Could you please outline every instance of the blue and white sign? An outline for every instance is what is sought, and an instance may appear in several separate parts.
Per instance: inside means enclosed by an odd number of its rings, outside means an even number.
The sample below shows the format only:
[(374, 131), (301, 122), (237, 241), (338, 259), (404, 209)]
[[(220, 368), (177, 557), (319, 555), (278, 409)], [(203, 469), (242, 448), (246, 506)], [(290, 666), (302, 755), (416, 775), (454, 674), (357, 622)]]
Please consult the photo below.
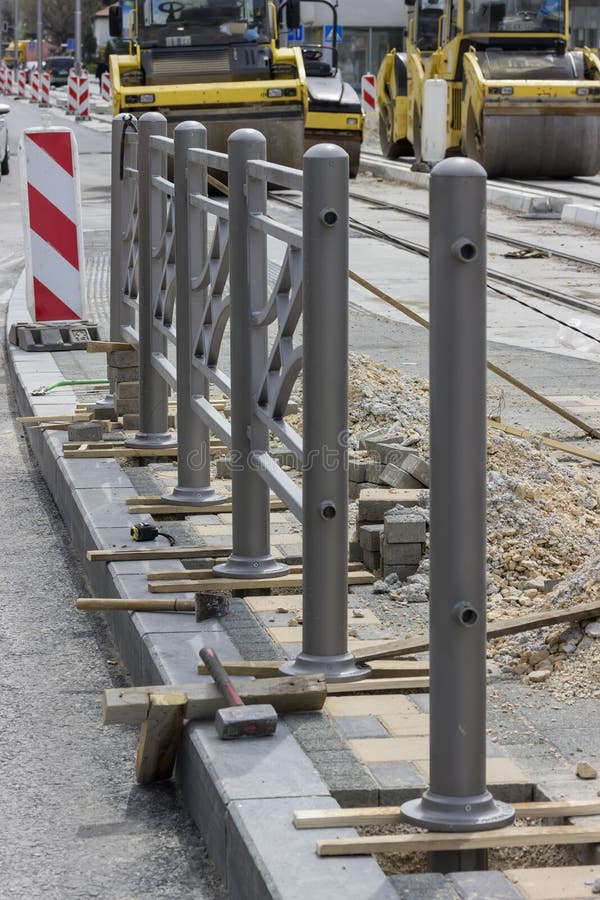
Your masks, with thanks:
[(304, 41), (304, 25), (300, 25), (297, 29), (290, 29), (288, 32), (288, 41), (296, 42), (300, 43)]
[[(323, 44), (333, 44), (334, 30), (333, 25), (324, 25)], [(336, 43), (338, 44), (342, 43), (343, 39), (343, 27), (339, 25), (336, 28)]]

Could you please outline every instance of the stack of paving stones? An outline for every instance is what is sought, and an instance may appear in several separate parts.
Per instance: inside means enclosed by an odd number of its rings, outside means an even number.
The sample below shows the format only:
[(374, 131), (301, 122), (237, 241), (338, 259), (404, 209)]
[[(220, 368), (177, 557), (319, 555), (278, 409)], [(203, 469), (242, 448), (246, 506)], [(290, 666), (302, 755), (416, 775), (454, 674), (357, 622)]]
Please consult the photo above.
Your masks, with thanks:
[(380, 573), (383, 578), (395, 573), (400, 580), (405, 580), (416, 572), (426, 548), (426, 532), (428, 517), (429, 491), (425, 489), (371, 488), (361, 491), (359, 497), (355, 541), (351, 552), (352, 558), (359, 558), (370, 571)]
[(123, 424), (126, 429), (133, 429), (139, 427), (139, 364), (138, 353), (136, 349), (128, 350), (115, 350), (107, 352), (108, 377), (112, 392), (115, 398), (115, 412), (118, 417), (124, 416)]

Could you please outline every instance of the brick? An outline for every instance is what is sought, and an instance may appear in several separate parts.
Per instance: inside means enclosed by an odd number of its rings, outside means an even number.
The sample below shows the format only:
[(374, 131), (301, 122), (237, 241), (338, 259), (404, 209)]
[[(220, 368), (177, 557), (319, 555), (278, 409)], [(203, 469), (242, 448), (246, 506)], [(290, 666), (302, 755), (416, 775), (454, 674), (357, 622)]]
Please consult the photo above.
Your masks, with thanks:
[(403, 581), (412, 575), (416, 573), (418, 569), (418, 565), (408, 565), (398, 564), (392, 565), (388, 564), (384, 564), (382, 568), (382, 577), (385, 578), (389, 575), (394, 574), (398, 575), (399, 579)]
[(378, 484), (381, 474), (385, 467), (380, 461), (368, 461), (366, 464), (365, 480), (363, 481)]
[(366, 567), (370, 571), (374, 572), (380, 570), (381, 558), (380, 553), (373, 551), (363, 550), (363, 562)]
[(363, 738), (349, 741), (350, 747), (359, 759), (366, 764), (379, 762), (424, 761), (429, 758), (429, 738), (425, 736), (411, 736), (396, 738)]
[(350, 480), (348, 488), (348, 497), (350, 501), (357, 500), (363, 487), (362, 483), (357, 483)]
[(113, 367), (121, 369), (126, 369), (139, 366), (139, 359), (138, 352), (135, 348), (130, 350), (115, 350), (107, 352), (107, 363), (109, 367)]
[(389, 428), (379, 428), (369, 432), (365, 433), (359, 436), (359, 449), (362, 450), (368, 449), (367, 443), (371, 442), (379, 442), (392, 441), (401, 442), (401, 436), (397, 435), (396, 436), (390, 435)]
[(103, 431), (102, 426), (98, 423), (87, 422), (83, 423), (75, 423), (68, 426), (68, 441), (101, 441), (103, 436)]
[(139, 381), (139, 366), (124, 368), (116, 367), (108, 365), (108, 378), (112, 384), (118, 385), (121, 382), (126, 382)]
[(423, 484), (402, 468), (392, 463), (388, 463), (382, 470), (379, 479), (381, 483), (395, 488), (406, 489), (423, 489)]
[(370, 455), (384, 464), (393, 463), (397, 465), (404, 459), (413, 452), (410, 448), (406, 448), (400, 443), (392, 442), (388, 443), (384, 443), (376, 441), (366, 441), (366, 448)]
[(422, 543), (387, 543), (382, 529), (381, 538), (380, 551), (384, 565), (415, 565), (419, 563), (422, 557)]
[(402, 469), (412, 476), (424, 486), (429, 488), (429, 480), (430, 476), (429, 463), (417, 454), (410, 454), (404, 459), (400, 465)]
[(393, 513), (384, 515), (384, 531), (385, 539), (388, 544), (401, 543), (424, 543), (426, 538), (426, 522), (420, 517), (400, 513)]
[(350, 482), (359, 483), (366, 481), (366, 472), (367, 462), (364, 460), (350, 458), (348, 462), (348, 478)]
[(117, 385), (117, 399), (132, 399), (139, 398), (139, 380), (134, 381), (120, 381)]
[(363, 549), (358, 541), (351, 541), (349, 544), (349, 562), (363, 562)]
[(370, 522), (382, 522), (385, 512), (399, 504), (407, 507), (421, 505), (423, 501), (421, 490), (383, 488), (362, 490), (359, 499), (358, 519)]
[(371, 524), (361, 526), (359, 532), (359, 542), (362, 549), (370, 551), (380, 552), (380, 540), (383, 533), (384, 526), (381, 524)]
[(133, 414), (139, 414), (139, 410), (140, 406), (138, 398), (132, 399), (122, 399), (117, 396), (114, 402), (115, 411), (118, 416)]

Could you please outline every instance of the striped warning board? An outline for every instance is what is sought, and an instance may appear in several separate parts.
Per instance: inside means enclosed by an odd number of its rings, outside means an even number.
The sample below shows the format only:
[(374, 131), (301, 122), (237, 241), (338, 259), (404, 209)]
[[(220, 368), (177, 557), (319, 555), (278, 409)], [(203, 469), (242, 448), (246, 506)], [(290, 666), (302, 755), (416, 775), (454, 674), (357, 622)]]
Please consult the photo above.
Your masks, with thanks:
[(376, 75), (368, 73), (361, 77), (361, 92), (363, 108), (367, 111), (373, 111), (377, 109), (376, 86)]
[(85, 299), (84, 261), (81, 222), (80, 191), (76, 143), (71, 129), (57, 127), (48, 129), (34, 128), (24, 130), (19, 145), (19, 152), (24, 212), (28, 307), (34, 321), (69, 321), (83, 319)]

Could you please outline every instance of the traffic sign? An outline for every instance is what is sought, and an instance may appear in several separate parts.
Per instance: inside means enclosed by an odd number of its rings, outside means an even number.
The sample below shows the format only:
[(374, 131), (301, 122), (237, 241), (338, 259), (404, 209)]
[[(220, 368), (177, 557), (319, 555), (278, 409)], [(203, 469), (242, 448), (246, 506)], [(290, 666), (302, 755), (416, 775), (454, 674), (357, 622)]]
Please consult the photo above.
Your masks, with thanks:
[(304, 42), (304, 26), (301, 24), (298, 28), (294, 29), (290, 29), (288, 32), (288, 41), (299, 42)]
[[(333, 25), (325, 25), (324, 30), (323, 43), (328, 44), (333, 44), (334, 30)], [(339, 25), (336, 28), (336, 44), (342, 43), (343, 39), (343, 27)]]

